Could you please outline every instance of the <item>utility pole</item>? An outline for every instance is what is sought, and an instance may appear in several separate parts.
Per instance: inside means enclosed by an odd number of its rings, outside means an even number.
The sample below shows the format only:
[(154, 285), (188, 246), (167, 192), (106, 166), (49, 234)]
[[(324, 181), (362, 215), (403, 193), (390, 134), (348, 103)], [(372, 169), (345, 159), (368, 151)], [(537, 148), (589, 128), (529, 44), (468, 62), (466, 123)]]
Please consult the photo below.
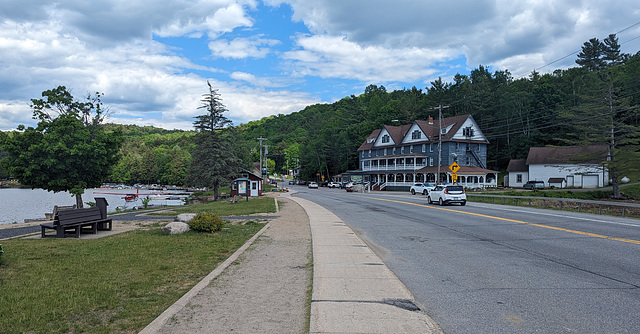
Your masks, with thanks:
[(439, 113), (438, 119), (438, 163), (437, 167), (436, 186), (439, 182), (440, 184), (441, 161), (441, 157), (442, 127), (442, 109), (445, 108), (449, 108), (449, 106), (443, 106), (441, 103), (438, 107), (434, 107), (430, 109), (438, 109)]
[[(268, 156), (268, 145), (264, 145), (264, 167), (266, 171), (268, 168)], [(268, 184), (268, 180), (266, 179), (264, 179), (264, 183), (267, 184)], [(268, 170), (264, 175), (268, 177)]]
[(267, 140), (267, 138), (259, 137), (260, 138), (256, 138), (260, 143), (259, 149), (260, 155), (260, 161), (259, 159), (260, 167), (260, 171), (261, 177), (263, 176), (262, 173), (263, 173), (262, 168), (262, 164), (263, 160), (262, 155), (262, 142), (263, 140)]

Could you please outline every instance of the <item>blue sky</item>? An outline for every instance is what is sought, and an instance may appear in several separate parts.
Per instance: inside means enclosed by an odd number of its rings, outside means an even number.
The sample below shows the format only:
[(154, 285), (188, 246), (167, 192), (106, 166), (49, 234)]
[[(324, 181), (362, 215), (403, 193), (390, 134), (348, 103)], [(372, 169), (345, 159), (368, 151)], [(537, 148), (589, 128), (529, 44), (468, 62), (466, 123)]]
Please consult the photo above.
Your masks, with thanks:
[(98, 90), (105, 94), (103, 100), (110, 110), (109, 122), (154, 126), (170, 129), (191, 129), (202, 95), (207, 93), (207, 80), (217, 89), (229, 111), (226, 115), (235, 125), (275, 114), (290, 114), (314, 103), (331, 103), (346, 96), (362, 94), (369, 84), (383, 85), (389, 90), (417, 87), (423, 89), (440, 76), (449, 83), (456, 73), (465, 74), (482, 64), (492, 70), (509, 70), (515, 78), (526, 76), (537, 68), (542, 73), (574, 66), (575, 55), (545, 66), (580, 49), (583, 43), (593, 37), (604, 39), (609, 33), (617, 33), (624, 53), (636, 53), (640, 48), (640, 2), (627, 0), (578, 0), (574, 1), (540, 0), (507, 1), (471, 0), (450, 1), (382, 0), (195, 0), (191, 1), (109, 0), (90, 2), (80, 0), (44, 1), (2, 0), (0, 4), (0, 130), (11, 130), (22, 124), (34, 126), (29, 103), (31, 98), (39, 98), (42, 91), (65, 84), (77, 98)]

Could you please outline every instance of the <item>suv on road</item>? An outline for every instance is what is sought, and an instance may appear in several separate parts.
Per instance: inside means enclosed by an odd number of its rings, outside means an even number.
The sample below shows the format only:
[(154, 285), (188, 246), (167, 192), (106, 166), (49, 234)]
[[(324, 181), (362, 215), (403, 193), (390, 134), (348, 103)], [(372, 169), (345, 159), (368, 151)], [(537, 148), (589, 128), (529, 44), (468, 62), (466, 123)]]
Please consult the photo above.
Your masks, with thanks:
[(327, 187), (332, 188), (340, 188), (341, 186), (341, 184), (337, 182), (329, 182), (327, 185)]
[(415, 183), (415, 184), (411, 186), (410, 191), (412, 195), (416, 195), (414, 194), (419, 193), (425, 195), (426, 195), (432, 190), (436, 187), (435, 186), (429, 183)]
[(523, 188), (526, 189), (543, 189), (545, 188), (544, 181), (529, 181), (523, 185)]
[(430, 191), (427, 198), (427, 202), (430, 204), (436, 202), (441, 205), (449, 204), (454, 203), (458, 203), (464, 206), (467, 200), (465, 192), (464, 187), (459, 185), (438, 185), (434, 189)]

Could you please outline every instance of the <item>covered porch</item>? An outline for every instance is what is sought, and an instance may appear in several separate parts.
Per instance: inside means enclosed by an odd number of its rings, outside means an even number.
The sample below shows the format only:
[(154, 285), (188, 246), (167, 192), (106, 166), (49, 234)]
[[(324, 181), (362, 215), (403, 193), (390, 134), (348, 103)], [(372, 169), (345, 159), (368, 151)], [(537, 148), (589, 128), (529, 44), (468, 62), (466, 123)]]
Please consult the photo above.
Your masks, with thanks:
[[(446, 167), (441, 167), (439, 181), (436, 182), (436, 175), (438, 174), (437, 167), (430, 166), (414, 171), (408, 170), (402, 171), (384, 172), (380, 171), (376, 172), (371, 172), (369, 176), (373, 189), (388, 190), (408, 190), (414, 183), (454, 183), (452, 177), (452, 172)], [(456, 183), (462, 185), (466, 188), (477, 189), (492, 188), (497, 187), (498, 172), (496, 171), (469, 166), (462, 166), (458, 172), (458, 179)]]

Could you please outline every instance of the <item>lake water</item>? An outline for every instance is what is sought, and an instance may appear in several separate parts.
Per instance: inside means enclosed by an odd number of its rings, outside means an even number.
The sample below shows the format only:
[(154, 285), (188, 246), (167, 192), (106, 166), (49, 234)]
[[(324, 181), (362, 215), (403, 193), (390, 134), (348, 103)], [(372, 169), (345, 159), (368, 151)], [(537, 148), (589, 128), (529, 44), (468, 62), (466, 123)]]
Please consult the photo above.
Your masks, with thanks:
[[(51, 213), (55, 205), (62, 206), (70, 206), (75, 204), (75, 197), (66, 192), (55, 193), (40, 189), (28, 189), (0, 188), (0, 224), (22, 223), (26, 219), (35, 219), (44, 218), (46, 213)], [(109, 205), (108, 212), (115, 212), (117, 207), (128, 209), (135, 207), (143, 207), (141, 199), (132, 202), (128, 202), (123, 199), (126, 194), (136, 194), (136, 189), (92, 189), (86, 190), (82, 197), (83, 202), (95, 202), (95, 197), (101, 197), (105, 198)], [(157, 200), (154, 199), (148, 203), (155, 206), (182, 205), (182, 200), (167, 200), (169, 199)], [(156, 191), (140, 190), (140, 198), (144, 198), (146, 194), (157, 194), (178, 193), (175, 191)]]

